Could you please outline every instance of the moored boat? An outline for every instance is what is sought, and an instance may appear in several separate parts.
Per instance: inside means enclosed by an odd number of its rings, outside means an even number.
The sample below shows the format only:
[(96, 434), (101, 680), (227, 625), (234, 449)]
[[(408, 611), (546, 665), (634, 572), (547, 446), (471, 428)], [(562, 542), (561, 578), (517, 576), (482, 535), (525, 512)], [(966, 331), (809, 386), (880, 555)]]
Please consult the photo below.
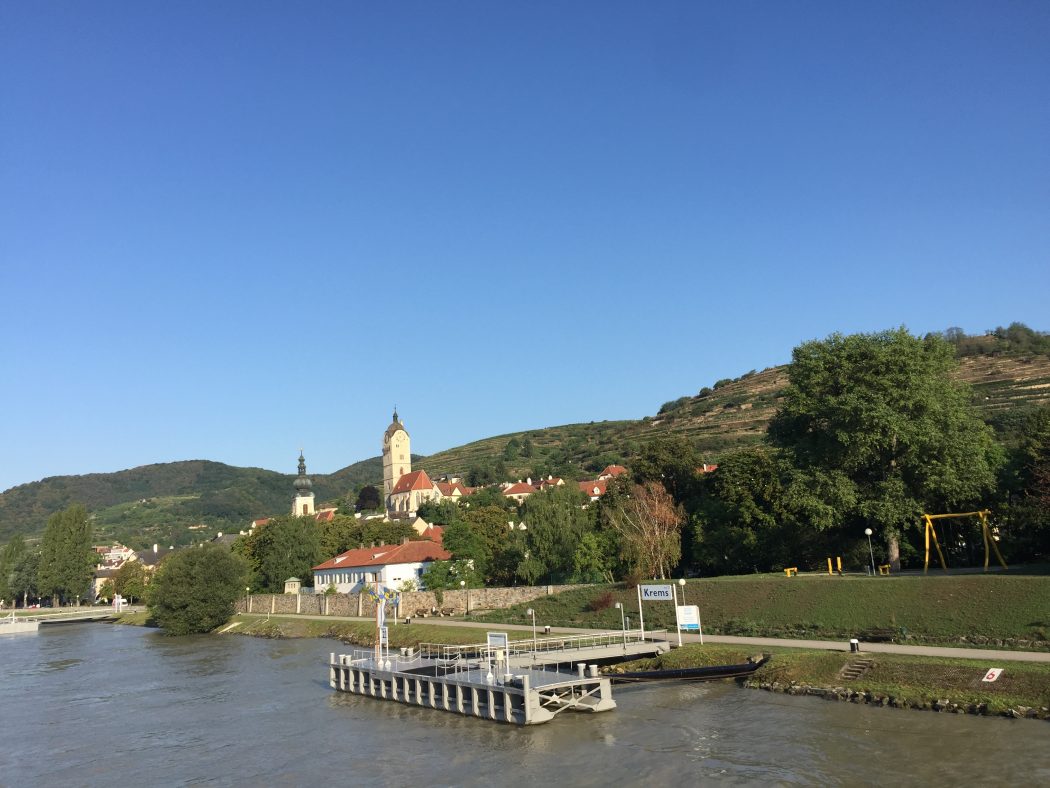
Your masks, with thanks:
[(752, 674), (769, 660), (770, 654), (763, 654), (757, 659), (749, 657), (746, 662), (732, 665), (706, 666), (687, 668), (616, 672), (614, 668), (605, 672), (613, 683), (621, 683), (656, 680), (692, 680), (696, 681), (743, 677)]
[(10, 615), (0, 619), (0, 635), (11, 634), (31, 633), (39, 631), (39, 621), (22, 619), (15, 616), (13, 610)]

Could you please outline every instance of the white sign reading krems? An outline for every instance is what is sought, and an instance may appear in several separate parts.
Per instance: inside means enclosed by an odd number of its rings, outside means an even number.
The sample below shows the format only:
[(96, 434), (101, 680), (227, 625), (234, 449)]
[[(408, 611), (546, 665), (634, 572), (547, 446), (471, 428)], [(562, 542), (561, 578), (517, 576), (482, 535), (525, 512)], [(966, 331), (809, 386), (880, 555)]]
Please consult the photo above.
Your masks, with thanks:
[(640, 585), (641, 599), (651, 601), (673, 601), (672, 585)]

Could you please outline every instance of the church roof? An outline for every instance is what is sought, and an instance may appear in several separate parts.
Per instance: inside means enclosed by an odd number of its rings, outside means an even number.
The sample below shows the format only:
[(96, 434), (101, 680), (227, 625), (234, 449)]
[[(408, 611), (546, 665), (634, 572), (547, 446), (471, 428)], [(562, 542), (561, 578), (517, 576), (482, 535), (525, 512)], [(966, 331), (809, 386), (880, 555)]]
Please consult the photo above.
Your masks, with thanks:
[(404, 475), (400, 478), (391, 492), (391, 495), (408, 492), (414, 490), (431, 490), (434, 486), (424, 470), (419, 470)]

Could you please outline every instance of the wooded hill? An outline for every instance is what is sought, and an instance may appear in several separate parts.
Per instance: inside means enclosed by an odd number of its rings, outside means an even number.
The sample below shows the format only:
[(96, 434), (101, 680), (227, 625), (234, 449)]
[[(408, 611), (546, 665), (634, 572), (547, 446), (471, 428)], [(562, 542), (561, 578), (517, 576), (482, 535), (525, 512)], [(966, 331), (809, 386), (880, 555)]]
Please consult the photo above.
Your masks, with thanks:
[[(255, 518), (284, 513), (289, 507), (294, 476), (257, 468), (241, 468), (200, 460), (144, 466), (114, 473), (53, 477), (12, 488), (0, 494), (0, 543), (17, 533), (34, 536), (42, 532), (48, 516), (75, 502), (84, 504), (94, 517), (96, 541), (116, 540), (137, 548), (153, 543), (184, 544), (214, 535), (218, 531), (237, 532)], [(646, 442), (667, 434), (684, 435), (692, 441), (706, 461), (714, 463), (728, 449), (761, 441), (787, 381), (786, 365), (716, 382), (694, 394), (665, 403), (655, 415), (636, 420), (591, 422), (526, 431), (488, 438), (426, 457), (413, 456), (413, 467), (426, 469), (430, 474), (457, 473), (482, 481), (544, 476), (549, 473), (569, 478), (587, 478), (611, 462), (628, 464)], [(1047, 335), (1024, 329), (1019, 336), (1014, 326), (978, 338), (948, 331), (945, 336), (955, 343), (961, 360), (957, 376), (974, 387), (976, 405), (1005, 440), (1025, 412), (1050, 402), (1050, 346)], [(359, 461), (330, 475), (311, 474), (318, 503), (342, 501), (365, 485), (382, 483), (381, 457)]]

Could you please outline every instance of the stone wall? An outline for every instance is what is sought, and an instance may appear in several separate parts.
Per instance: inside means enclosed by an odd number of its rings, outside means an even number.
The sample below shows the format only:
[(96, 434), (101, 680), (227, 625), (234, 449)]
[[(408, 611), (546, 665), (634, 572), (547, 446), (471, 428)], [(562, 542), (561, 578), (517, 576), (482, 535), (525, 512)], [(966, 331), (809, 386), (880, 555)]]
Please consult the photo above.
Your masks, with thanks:
[[(387, 612), (398, 617), (415, 616), (418, 610), (451, 609), (455, 615), (484, 610), (501, 609), (524, 603), (543, 596), (582, 587), (578, 585), (445, 590), (440, 603), (435, 592), (403, 592), (400, 596), (400, 610)], [(257, 614), (261, 613), (374, 617), (376, 603), (366, 595), (356, 594), (251, 594), (249, 612)], [(237, 612), (246, 612), (246, 601), (242, 596), (237, 605)]]

